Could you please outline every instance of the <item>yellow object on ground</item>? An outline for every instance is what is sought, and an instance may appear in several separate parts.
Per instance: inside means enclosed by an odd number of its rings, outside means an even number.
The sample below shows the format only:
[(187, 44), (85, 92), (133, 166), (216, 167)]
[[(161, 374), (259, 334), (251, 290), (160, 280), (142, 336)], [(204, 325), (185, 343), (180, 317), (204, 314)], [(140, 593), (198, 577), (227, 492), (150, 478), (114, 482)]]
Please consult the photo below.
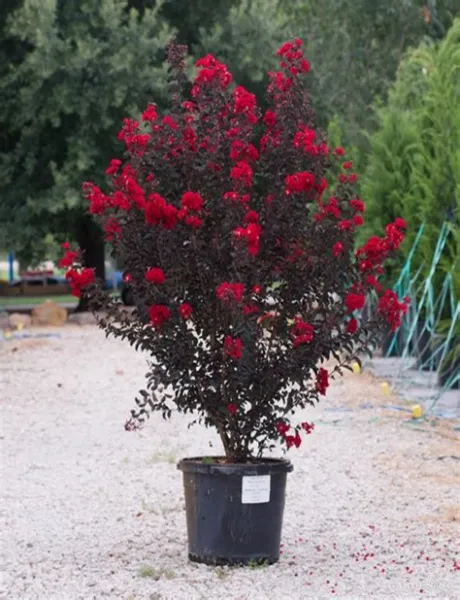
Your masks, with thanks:
[(18, 322), (17, 328), (18, 332), (22, 332), (23, 331), (23, 327), (24, 327), (22, 322), (20, 322), (19, 324)]
[(412, 418), (415, 419), (421, 418), (423, 414), (423, 410), (421, 406), (417, 404), (418, 405), (414, 405), (411, 407), (412, 413)]
[(7, 329), (4, 333), (5, 340), (6, 339), (10, 339), (12, 336), (12, 332), (8, 330)]
[(384, 395), (390, 395), (391, 391), (390, 384), (389, 386), (388, 382), (383, 382), (381, 385), (382, 391)]
[(359, 374), (361, 373), (361, 369), (360, 365), (356, 362), (355, 361), (352, 365), (352, 369), (354, 373)]

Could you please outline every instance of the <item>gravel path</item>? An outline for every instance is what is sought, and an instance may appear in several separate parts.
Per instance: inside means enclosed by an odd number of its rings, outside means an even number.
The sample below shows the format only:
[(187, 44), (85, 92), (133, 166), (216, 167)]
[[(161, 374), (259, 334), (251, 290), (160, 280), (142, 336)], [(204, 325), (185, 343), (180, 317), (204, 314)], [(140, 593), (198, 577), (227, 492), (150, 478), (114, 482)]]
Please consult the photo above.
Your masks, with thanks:
[[(296, 469), (289, 477), (283, 536), (283, 554), (279, 565), (254, 569), (213, 568), (188, 563), (181, 477), (174, 463), (185, 455), (221, 453), (213, 432), (199, 428), (187, 429), (187, 419), (176, 414), (170, 423), (155, 416), (142, 433), (124, 433), (123, 425), (145, 374), (145, 358), (119, 340), (107, 340), (95, 327), (67, 327), (60, 330), (60, 338), (0, 342), (0, 395), (3, 417), (2, 553), (5, 576), (0, 592), (6, 600), (98, 600), (102, 598), (132, 600), (199, 599), (247, 600), (322, 598), (459, 598), (460, 582), (459, 527), (460, 518), (459, 449), (451, 428), (437, 424), (414, 428), (403, 413), (388, 410), (384, 405), (398, 400), (384, 396), (379, 382), (367, 374), (349, 375), (333, 385), (321, 406), (303, 415), (316, 421), (316, 430), (299, 450), (289, 453)], [(360, 401), (380, 405), (358, 411)]]

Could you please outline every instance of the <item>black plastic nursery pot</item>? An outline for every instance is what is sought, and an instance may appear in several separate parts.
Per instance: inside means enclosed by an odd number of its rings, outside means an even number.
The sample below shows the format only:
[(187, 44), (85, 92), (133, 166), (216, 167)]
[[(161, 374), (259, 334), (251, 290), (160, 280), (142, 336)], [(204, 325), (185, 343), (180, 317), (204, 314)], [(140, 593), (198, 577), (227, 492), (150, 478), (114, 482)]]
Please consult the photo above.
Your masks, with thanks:
[(287, 474), (294, 469), (288, 460), (264, 459), (254, 463), (227, 463), (221, 458), (188, 458), (180, 461), (177, 468), (183, 472), (188, 540), (189, 560), (214, 565), (238, 565), (274, 563), (279, 560)]

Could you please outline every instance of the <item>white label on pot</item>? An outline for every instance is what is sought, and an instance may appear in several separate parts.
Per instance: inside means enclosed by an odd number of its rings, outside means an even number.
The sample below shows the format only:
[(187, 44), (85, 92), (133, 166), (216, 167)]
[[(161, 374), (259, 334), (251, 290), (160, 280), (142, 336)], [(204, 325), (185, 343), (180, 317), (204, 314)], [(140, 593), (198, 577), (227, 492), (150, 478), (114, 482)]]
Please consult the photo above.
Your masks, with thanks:
[(270, 489), (271, 475), (264, 475), (260, 476), (242, 476), (242, 504), (251, 504), (268, 503), (270, 499)]

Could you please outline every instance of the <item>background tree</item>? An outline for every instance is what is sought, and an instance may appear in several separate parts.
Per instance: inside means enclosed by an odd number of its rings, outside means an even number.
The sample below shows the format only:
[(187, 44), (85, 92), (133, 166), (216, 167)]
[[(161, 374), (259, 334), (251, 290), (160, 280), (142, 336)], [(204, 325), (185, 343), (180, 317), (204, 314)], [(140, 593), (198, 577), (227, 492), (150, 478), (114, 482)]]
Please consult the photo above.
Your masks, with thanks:
[(46, 233), (52, 233), (62, 240), (69, 235), (77, 240), (85, 251), (85, 259), (102, 277), (104, 269), (103, 238), (100, 231), (86, 215), (81, 196), (81, 185), (95, 169), (99, 172), (123, 148), (116, 141), (116, 133), (125, 114), (137, 115), (151, 99), (161, 103), (165, 88), (166, 73), (162, 64), (164, 46), (173, 32), (158, 15), (158, 9), (145, 9), (141, 18), (136, 10), (128, 10), (126, 0), (83, 0), (77, 3), (52, 0), (25, 0), (21, 8), (8, 17), (6, 28), (8, 38), (29, 48), (20, 61), (10, 60), (9, 70), (0, 80), (3, 118), (7, 124), (8, 140), (0, 150), (0, 238), (23, 257), (32, 261), (41, 256)]
[[(460, 28), (460, 19), (456, 19), (444, 40), (437, 44), (424, 42), (420, 47), (409, 52), (401, 63), (396, 82), (390, 92), (388, 104), (378, 110), (379, 128), (371, 137), (371, 151), (368, 165), (363, 178), (362, 189), (367, 201), (367, 218), (368, 224), (387, 219), (393, 214), (402, 214), (410, 224), (406, 246), (407, 251), (412, 246), (420, 224), (424, 224), (424, 233), (414, 260), (414, 266), (423, 268), (425, 273), (429, 269), (442, 224), (448, 221), (450, 229), (447, 252), (444, 253), (444, 270), (451, 270), (459, 259), (460, 253)], [(457, 274), (457, 286), (460, 294), (460, 278)]]

